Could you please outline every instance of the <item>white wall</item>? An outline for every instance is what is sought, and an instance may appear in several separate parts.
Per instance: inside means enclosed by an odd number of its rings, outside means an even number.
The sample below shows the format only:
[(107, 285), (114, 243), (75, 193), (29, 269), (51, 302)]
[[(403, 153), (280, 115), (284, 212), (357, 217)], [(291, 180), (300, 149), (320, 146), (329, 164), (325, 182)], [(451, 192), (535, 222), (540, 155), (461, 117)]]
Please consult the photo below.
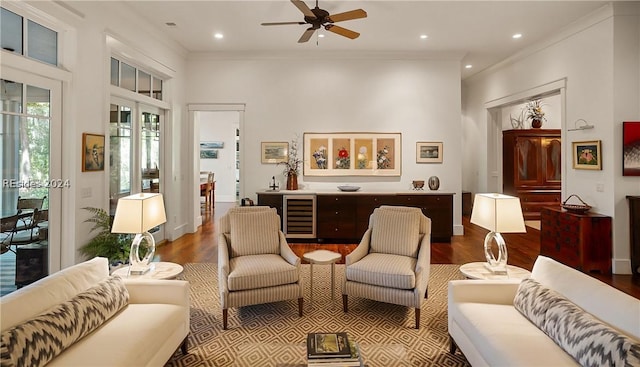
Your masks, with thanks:
[[(566, 174), (563, 178), (563, 200), (571, 194), (577, 194), (585, 201), (594, 207), (593, 211), (612, 216), (614, 220), (613, 247), (614, 273), (629, 273), (628, 209), (624, 209), (621, 202), (623, 195), (637, 195), (640, 191), (640, 184), (637, 179), (621, 178), (621, 121), (640, 118), (637, 104), (627, 103), (621, 106), (615, 95), (623, 94), (631, 101), (638, 101), (638, 16), (618, 18), (614, 21), (612, 7), (606, 7), (597, 13), (548, 40), (515, 56), (499, 65), (468, 79), (465, 83), (465, 106), (464, 111), (465, 149), (463, 162), (464, 182), (463, 187), (472, 191), (483, 191), (490, 179), (488, 172), (488, 157), (476, 155), (482, 148), (488, 133), (485, 103), (519, 93), (563, 78), (567, 80), (565, 114), (562, 133), (563, 143), (563, 162)], [(573, 169), (570, 152), (572, 141), (601, 140), (603, 169), (599, 171)], [(569, 132), (580, 117), (595, 125), (595, 129)], [(614, 37), (624, 51), (614, 52)], [(603, 185), (603, 192), (597, 191), (597, 185)], [(471, 138), (478, 135), (477, 141)], [(627, 81), (623, 86), (622, 79)]]
[[(287, 55), (263, 57), (229, 54), (225, 55), (190, 55), (187, 98), (189, 103), (245, 103), (246, 107), (241, 135), (242, 177), (244, 191), (240, 196), (256, 198), (256, 191), (264, 190), (273, 174), (283, 186), (282, 166), (260, 163), (260, 142), (265, 141), (290, 141), (297, 137), (301, 147), (304, 132), (402, 132), (402, 175), (397, 177), (300, 177), (299, 182), (302, 189), (334, 189), (340, 183), (353, 183), (369, 189), (408, 190), (414, 179), (426, 179), (434, 174), (440, 178), (442, 191), (454, 192), (454, 223), (457, 232), (461, 234), (461, 187), (460, 66), (458, 60), (413, 59), (389, 58), (367, 55), (317, 55), (313, 58)], [(444, 164), (415, 164), (416, 141), (444, 141)]]
[(203, 142), (220, 141), (224, 142), (224, 148), (218, 150), (218, 159), (200, 159), (200, 171), (207, 171), (214, 172), (214, 178), (216, 182), (215, 200), (222, 202), (236, 202), (236, 185), (235, 130), (239, 125), (239, 113), (236, 111), (205, 111), (197, 113), (196, 118), (198, 119), (200, 131), (199, 136), (199, 141)]

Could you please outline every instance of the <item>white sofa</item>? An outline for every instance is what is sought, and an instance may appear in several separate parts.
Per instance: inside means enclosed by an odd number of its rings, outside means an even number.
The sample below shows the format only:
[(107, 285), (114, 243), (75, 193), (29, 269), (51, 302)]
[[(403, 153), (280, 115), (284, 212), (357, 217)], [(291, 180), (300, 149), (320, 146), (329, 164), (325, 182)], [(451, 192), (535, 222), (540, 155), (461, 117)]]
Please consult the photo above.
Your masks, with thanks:
[[(75, 306), (90, 303), (81, 297), (102, 284), (110, 283), (116, 284), (109, 289), (92, 293), (97, 302), (107, 303), (117, 298), (122, 300), (106, 321), (100, 320), (104, 317), (104, 312), (93, 309), (78, 315), (73, 312), (64, 312), (61, 317), (68, 328), (75, 327), (74, 323), (93, 318), (95, 328), (76, 341), (72, 340), (46, 366), (163, 366), (178, 348), (182, 346), (182, 353), (186, 353), (189, 328), (189, 282), (178, 280), (154, 280), (114, 279), (110, 277), (107, 258), (95, 258), (59, 271), (1, 298), (0, 302), (3, 358), (7, 351), (5, 342), (12, 339), (7, 337), (11, 332), (31, 323), (39, 315), (51, 315), (51, 310), (79, 299), (84, 300)], [(21, 344), (35, 344), (37, 339), (25, 338)], [(62, 334), (68, 332), (55, 325)], [(69, 337), (62, 335), (63, 341), (68, 341)], [(36, 364), (23, 361), (24, 365)], [(47, 350), (50, 346), (38, 348)]]
[[(550, 336), (558, 337), (557, 333), (545, 333), (514, 307), (514, 301), (522, 310), (522, 289), (518, 280), (456, 280), (449, 283), (448, 294), (448, 325), (452, 354), (459, 348), (472, 366), (571, 366), (580, 364), (569, 353), (577, 354), (575, 347), (562, 348)], [(592, 277), (549, 258), (540, 255), (534, 265), (531, 278), (547, 289), (551, 289), (582, 309), (555, 316), (555, 321), (549, 314), (544, 322), (556, 322), (556, 326), (565, 323), (563, 331), (577, 334), (570, 337), (570, 343), (588, 341), (587, 333), (570, 323), (571, 318), (584, 316), (585, 312), (595, 317), (618, 332), (629, 337), (636, 357), (640, 340), (640, 301)], [(544, 303), (543, 297), (538, 294), (529, 298), (530, 306), (534, 308)], [(554, 307), (560, 303), (555, 300), (544, 307)], [(594, 363), (599, 366), (606, 363)], [(606, 350), (611, 345), (604, 345)], [(527, 281), (530, 285), (536, 282)]]

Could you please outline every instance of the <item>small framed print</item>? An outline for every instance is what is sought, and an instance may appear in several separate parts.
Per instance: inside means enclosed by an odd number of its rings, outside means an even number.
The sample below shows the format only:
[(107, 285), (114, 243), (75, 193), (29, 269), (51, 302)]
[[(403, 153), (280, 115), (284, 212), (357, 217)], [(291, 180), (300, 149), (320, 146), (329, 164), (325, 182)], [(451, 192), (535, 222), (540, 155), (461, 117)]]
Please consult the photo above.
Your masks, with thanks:
[(416, 163), (443, 163), (443, 142), (416, 142)]
[(104, 171), (104, 156), (105, 136), (87, 133), (83, 133), (82, 140), (82, 172), (97, 171)]
[(261, 142), (261, 163), (266, 164), (275, 164), (280, 163), (287, 162), (289, 145), (287, 142)]
[(601, 140), (592, 141), (572, 142), (573, 169), (598, 170), (602, 170), (601, 144)]

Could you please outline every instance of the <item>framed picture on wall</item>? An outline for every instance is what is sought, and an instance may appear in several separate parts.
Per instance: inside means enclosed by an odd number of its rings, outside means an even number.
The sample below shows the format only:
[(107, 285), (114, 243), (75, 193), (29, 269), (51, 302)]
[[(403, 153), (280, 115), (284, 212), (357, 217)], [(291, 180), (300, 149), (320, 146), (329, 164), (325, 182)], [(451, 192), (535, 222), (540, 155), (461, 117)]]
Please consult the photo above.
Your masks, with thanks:
[(216, 149), (207, 149), (203, 150), (200, 150), (200, 158), (203, 159), (217, 159), (218, 157), (218, 150)]
[(623, 123), (623, 176), (640, 176), (640, 121), (628, 121)]
[(200, 142), (200, 148), (201, 150), (220, 149), (224, 148), (224, 142), (220, 141), (213, 141), (209, 142)]
[(82, 140), (82, 172), (95, 171), (104, 171), (104, 156), (105, 136), (87, 133), (83, 133)]
[(401, 133), (373, 133), (361, 132), (345, 133), (339, 132), (337, 133), (304, 133), (304, 175), (311, 176), (401, 176)]
[(601, 145), (601, 140), (592, 141), (572, 142), (573, 169), (597, 170), (602, 170)]
[(261, 142), (261, 163), (266, 164), (275, 164), (285, 162), (287, 161), (288, 155), (289, 144), (286, 142)]
[(443, 163), (443, 142), (416, 142), (416, 163)]

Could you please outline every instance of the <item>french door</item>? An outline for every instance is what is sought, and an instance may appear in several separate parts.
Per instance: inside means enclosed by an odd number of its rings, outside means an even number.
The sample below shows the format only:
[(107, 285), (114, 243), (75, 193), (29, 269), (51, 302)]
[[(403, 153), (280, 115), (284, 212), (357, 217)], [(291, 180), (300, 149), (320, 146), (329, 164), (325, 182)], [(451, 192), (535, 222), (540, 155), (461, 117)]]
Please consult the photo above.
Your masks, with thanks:
[[(109, 141), (110, 163), (110, 215), (115, 214), (118, 198), (141, 192), (148, 192), (163, 193), (164, 189), (162, 152), (163, 148), (162, 136), (164, 117), (164, 110), (151, 106), (117, 97), (112, 95), (110, 109), (110, 137)], [(149, 231), (157, 242), (165, 239), (164, 226), (159, 226)]]
[[(2, 295), (10, 292), (12, 286), (20, 287), (61, 268), (61, 257), (62, 197), (64, 191), (73, 189), (76, 183), (62, 176), (62, 153), (61, 82), (3, 66), (0, 72), (0, 150), (2, 154), (2, 194), (0, 198), (0, 208), (3, 221), (14, 215), (19, 215), (20, 225), (29, 224), (33, 227), (28, 233), (14, 232), (14, 236), (6, 240), (7, 233), (3, 233), (3, 243), (1, 256), (2, 268)], [(20, 204), (28, 201), (18, 199), (35, 199), (35, 206), (20, 208)], [(12, 265), (12, 272), (5, 271)]]

